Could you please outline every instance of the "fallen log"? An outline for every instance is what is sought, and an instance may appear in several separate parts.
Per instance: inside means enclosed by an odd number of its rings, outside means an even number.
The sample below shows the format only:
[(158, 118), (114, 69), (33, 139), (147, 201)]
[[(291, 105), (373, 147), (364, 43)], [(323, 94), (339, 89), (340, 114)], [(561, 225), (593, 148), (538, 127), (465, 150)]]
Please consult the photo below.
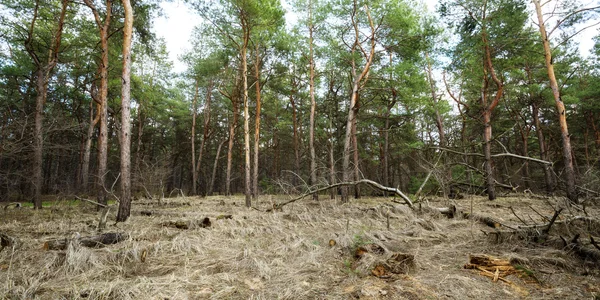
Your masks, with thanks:
[(203, 228), (207, 228), (211, 226), (212, 225), (210, 220), (207, 216), (201, 220), (186, 220), (170, 221), (161, 223), (162, 226), (178, 228), (179, 229), (184, 229)]
[(4, 210), (6, 210), (12, 207), (16, 209), (18, 209), (22, 208), (22, 204), (18, 202), (13, 202), (8, 204), (7, 203), (4, 207)]
[(503, 224), (499, 221), (490, 217), (473, 214), (467, 212), (463, 212), (462, 214), (463, 218), (472, 220), (477, 221), (488, 226), (489, 227), (495, 228), (499, 228), (503, 226), (505, 227), (512, 228)]
[(129, 238), (129, 235), (126, 233), (119, 233), (112, 232), (108, 233), (104, 233), (96, 236), (78, 237), (71, 239), (66, 238), (60, 239), (50, 240), (45, 242), (43, 248), (46, 250), (62, 250), (66, 249), (70, 241), (81, 245), (86, 247), (93, 248), (101, 248), (107, 245), (114, 244), (118, 243), (125, 240)]
[[(594, 262), (600, 262), (600, 251), (593, 249), (585, 247), (579, 240), (580, 234), (576, 234), (569, 242), (561, 236), (560, 238), (563, 243), (562, 248), (572, 252), (584, 260), (590, 260)], [(591, 243), (593, 246), (593, 238), (591, 238)], [(555, 241), (554, 245), (559, 247)]]

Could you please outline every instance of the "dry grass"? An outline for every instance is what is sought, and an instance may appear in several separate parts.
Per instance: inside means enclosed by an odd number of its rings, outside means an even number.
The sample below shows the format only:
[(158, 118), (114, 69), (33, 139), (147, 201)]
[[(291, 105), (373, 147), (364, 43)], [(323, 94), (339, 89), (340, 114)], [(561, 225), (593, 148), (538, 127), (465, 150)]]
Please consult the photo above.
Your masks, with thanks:
[[(244, 208), (242, 197), (221, 197), (199, 198), (171, 198), (163, 205), (139, 202), (134, 203), (134, 213), (128, 222), (108, 226), (107, 231), (126, 231), (132, 237), (127, 241), (100, 249), (91, 249), (72, 244), (64, 251), (43, 251), (42, 246), (47, 239), (71, 237), (78, 233), (83, 236), (96, 234), (95, 227), (99, 217), (91, 205), (73, 206), (57, 204), (43, 211), (15, 210), (0, 212), (0, 232), (19, 238), (21, 246), (0, 251), (0, 299), (15, 299), (364, 299), (525, 299), (589, 299), (600, 294), (598, 268), (584, 262), (565, 251), (542, 247), (520, 240), (494, 245), (483, 232), (490, 229), (470, 220), (448, 219), (424, 210), (419, 213), (381, 198), (362, 199), (342, 206), (327, 199), (318, 203), (306, 200), (284, 207), (282, 212), (267, 213)], [(468, 211), (472, 200), (474, 212), (500, 219), (508, 224), (521, 224), (508, 207), (513, 207), (523, 219), (544, 223), (530, 207), (550, 217), (553, 209), (542, 200), (520, 196), (502, 198), (494, 202), (479, 198), (460, 200), (458, 207)], [(537, 278), (539, 284), (510, 275), (513, 285), (492, 281), (474, 271), (463, 269), (469, 254), (480, 253), (510, 258)], [(370, 275), (375, 262), (384, 260), (395, 252), (409, 253), (415, 255), (416, 267), (408, 274), (396, 274), (385, 280)], [(208, 216), (212, 222), (211, 228), (193, 228), (186, 230), (160, 226), (168, 221), (185, 220), (199, 220)], [(383, 255), (369, 253), (356, 261), (353, 249), (369, 243), (375, 243), (387, 250)], [(276, 197), (265, 196), (257, 207), (268, 208)], [(138, 212), (144, 208), (162, 213), (143, 217)], [(582, 231), (583, 225), (574, 224), (559, 230)], [(429, 201), (431, 206), (440, 207), (449, 204), (441, 199)], [(597, 208), (588, 209), (588, 213), (597, 217), (600, 213)], [(232, 219), (216, 219), (223, 214), (232, 214)], [(331, 239), (337, 242), (332, 248), (328, 243)]]

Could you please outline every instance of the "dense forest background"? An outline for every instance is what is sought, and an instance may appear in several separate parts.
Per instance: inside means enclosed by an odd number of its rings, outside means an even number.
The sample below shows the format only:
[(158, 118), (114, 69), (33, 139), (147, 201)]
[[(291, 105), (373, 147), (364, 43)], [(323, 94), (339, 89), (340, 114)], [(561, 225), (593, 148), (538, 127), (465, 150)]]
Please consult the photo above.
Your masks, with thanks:
[[(454, 0), (441, 2), (432, 13), (420, 1), (298, 0), (291, 3), (299, 22), (287, 25), (280, 0), (189, 0), (186, 4), (204, 20), (189, 39), (193, 46), (182, 58), (188, 67), (184, 73), (174, 74), (164, 41), (153, 34), (153, 21), (160, 13), (159, 0), (131, 0), (134, 15), (131, 82), (131, 180), (133, 197), (246, 193), (247, 204), (260, 194), (303, 193), (337, 183), (369, 179), (408, 193), (456, 196), (461, 193), (486, 193), (491, 200), (504, 190), (537, 193), (559, 193), (576, 202), (583, 195), (599, 195), (600, 171), (600, 39), (587, 57), (580, 53), (578, 43), (582, 31), (596, 30), (598, 3), (582, 1)], [(0, 201), (38, 201), (47, 195), (65, 197), (75, 194), (101, 198), (118, 197), (122, 171), (122, 136), (123, 34), (125, 10), (120, 1), (1, 0), (0, 11)], [(339, 191), (343, 200), (381, 192), (348, 185)], [(331, 188), (331, 198), (339, 192)]]

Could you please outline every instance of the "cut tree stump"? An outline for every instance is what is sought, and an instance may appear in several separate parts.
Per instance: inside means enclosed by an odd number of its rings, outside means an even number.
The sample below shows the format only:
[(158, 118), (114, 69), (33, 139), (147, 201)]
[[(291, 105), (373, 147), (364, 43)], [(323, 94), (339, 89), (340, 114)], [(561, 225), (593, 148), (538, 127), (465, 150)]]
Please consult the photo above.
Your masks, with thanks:
[(20, 244), (18, 239), (16, 238), (3, 233), (0, 233), (0, 252), (6, 247), (18, 247)]
[(129, 238), (129, 235), (126, 233), (118, 233), (113, 232), (109, 233), (104, 233), (99, 235), (93, 236), (81, 237), (73, 239), (66, 239), (68, 238), (51, 240), (45, 242), (43, 248), (46, 250), (63, 250), (67, 248), (69, 241), (73, 241), (83, 246), (91, 248), (100, 248), (111, 244), (115, 244), (125, 240)]
[(469, 255), (469, 263), (465, 264), (464, 267), (466, 269), (472, 269), (479, 270), (481, 275), (492, 278), (494, 282), (500, 280), (510, 284), (513, 283), (503, 278), (509, 275), (517, 273), (517, 270), (511, 265), (510, 261), (506, 259), (502, 259), (486, 255)]
[(402, 253), (394, 253), (385, 261), (380, 262), (376, 264), (374, 268), (371, 270), (371, 274), (379, 278), (389, 278), (393, 274), (408, 274), (416, 269), (415, 259), (414, 255), (410, 254)]

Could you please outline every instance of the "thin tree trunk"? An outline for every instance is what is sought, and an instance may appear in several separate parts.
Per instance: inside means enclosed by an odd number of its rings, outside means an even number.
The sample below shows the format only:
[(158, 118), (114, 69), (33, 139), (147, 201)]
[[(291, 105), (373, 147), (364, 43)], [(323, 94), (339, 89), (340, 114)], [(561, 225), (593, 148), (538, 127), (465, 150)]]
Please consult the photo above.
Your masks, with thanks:
[[(331, 135), (329, 139), (330, 140), (329, 151), (329, 163), (330, 173), (329, 184), (332, 185), (336, 183), (335, 168), (335, 167), (334, 145), (332, 135), (333, 137), (333, 128), (331, 120), (330, 119), (330, 123)], [(332, 200), (336, 198), (336, 189), (330, 189), (330, 199), (333, 199)]]
[(260, 128), (261, 110), (261, 102), (260, 67), (259, 45), (260, 44), (256, 43), (255, 50), (255, 61), (254, 65), (255, 69), (255, 75), (256, 81), (255, 85), (256, 93), (256, 102), (255, 125), (254, 145), (253, 170), (252, 195), (254, 199), (257, 199), (259, 191), (258, 190), (259, 159)]
[(207, 195), (211, 196), (213, 193), (215, 180), (217, 171), (218, 163), (220, 156), (221, 150), (223, 146), (227, 141), (228, 140), (225, 140), (220, 143), (219, 144), (216, 152), (215, 161), (214, 160), (212, 175), (210, 183), (208, 189)]
[(235, 136), (235, 130), (237, 126), (238, 118), (239, 102), (238, 104), (237, 96), (233, 96), (231, 100), (232, 100), (233, 112), (233, 121), (229, 125), (229, 130), (228, 147), (227, 158), (226, 181), (226, 195), (228, 196), (232, 195), (231, 190), (231, 175), (233, 159), (234, 144)]
[[(92, 10), (96, 24), (99, 28), (101, 49), (101, 59), (99, 68), (100, 74), (100, 95), (98, 107), (99, 119), (100, 125), (98, 141), (97, 197), (99, 204), (107, 205), (107, 195), (105, 189), (105, 181), (107, 170), (108, 146), (108, 127), (107, 123), (108, 107), (107, 103), (108, 87), (108, 45), (109, 31), (112, 9), (112, 0), (106, 0), (106, 11), (104, 21), (102, 21), (98, 12), (94, 4), (89, 0), (83, 0), (86, 5)], [(102, 207), (98, 205), (98, 210)]]
[(245, 180), (245, 201), (246, 207), (251, 207), (251, 189), (250, 148), (249, 117), (248, 85), (247, 62), (247, 48), (250, 34), (248, 25), (242, 17), (242, 29), (244, 33), (244, 37), (243, 44), (241, 48), (242, 77), (243, 79), (243, 95), (244, 117), (244, 148), (245, 164), (244, 168)]
[(123, 222), (127, 220), (130, 215), (131, 203), (131, 120), (130, 116), (131, 68), (131, 43), (133, 28), (133, 13), (130, 0), (122, 0), (125, 15), (124, 19), (123, 40), (123, 61), (122, 84), (121, 109), (121, 157), (120, 166), (121, 174), (120, 178), (121, 188), (121, 197), (116, 222)]
[(299, 141), (298, 126), (297, 113), (297, 109), (294, 97), (295, 96), (297, 84), (295, 80), (292, 77), (292, 89), (289, 97), (291, 104), (292, 108), (293, 130), (293, 137), (295, 164), (295, 175), (293, 181), (294, 185), (297, 185), (297, 177), (300, 176), (300, 168)]
[(33, 164), (33, 203), (35, 209), (42, 209), (42, 204), (41, 197), (43, 181), (43, 133), (44, 107), (47, 97), (48, 82), (52, 72), (58, 61), (58, 54), (60, 47), (67, 8), (69, 3), (69, 0), (63, 0), (60, 15), (50, 49), (48, 51), (47, 61), (43, 64), (32, 45), (34, 28), (38, 17), (39, 4), (39, 0), (35, 4), (33, 16), (25, 43), (25, 48), (36, 66), (35, 77), (36, 104), (35, 108), (33, 141), (34, 155), (32, 162)]
[(91, 153), (92, 139), (95, 127), (99, 120), (99, 114), (95, 114), (93, 108), (93, 100), (90, 103), (90, 112), (88, 128), (86, 138), (85, 146), (83, 156), (81, 179), (83, 191), (88, 191), (89, 169), (90, 159)]
[[(360, 175), (359, 164), (359, 155), (357, 143), (357, 118), (355, 118), (352, 127), (352, 145), (353, 151), (352, 149), (353, 154), (354, 174), (354, 180), (357, 181), (362, 179)], [(354, 187), (354, 193), (355, 191), (354, 198), (359, 200), (360, 196), (360, 188), (357, 184)], [(358, 114), (358, 109), (357, 111), (357, 116)]]
[(533, 0), (535, 6), (538, 19), (538, 24), (542, 40), (544, 51), (545, 61), (551, 88), (552, 90), (558, 115), (560, 131), (561, 131), (563, 160), (564, 162), (566, 187), (567, 197), (573, 202), (578, 202), (578, 196), (576, 191), (575, 172), (573, 165), (572, 152), (566, 117), (566, 110), (563, 102), (561, 98), (559, 89), (555, 75), (552, 60), (552, 55), (549, 41), (544, 22), (540, 1), (538, 0)]
[(209, 139), (211, 134), (210, 122), (211, 110), (212, 93), (213, 87), (213, 81), (209, 80), (207, 88), (206, 100), (205, 102), (203, 114), (204, 114), (204, 119), (203, 138), (200, 147), (197, 162), (195, 168), (196, 175), (198, 180), (198, 175), (200, 174), (203, 157), (204, 151), (206, 147), (206, 143)]
[(195, 80), (195, 92), (192, 104), (192, 116), (191, 139), (191, 154), (192, 162), (191, 166), (192, 172), (192, 195), (197, 195), (197, 187), (198, 173), (196, 169), (195, 137), (196, 118), (197, 114), (197, 102), (199, 90), (199, 80), (197, 77)]
[[(310, 178), (309, 185), (313, 186), (317, 184), (317, 178), (316, 155), (314, 142), (315, 120), (316, 111), (315, 90), (314, 85), (315, 71), (313, 43), (313, 39), (314, 27), (312, 21), (312, 1), (310, 0), (308, 6), (309, 14), (308, 18), (309, 24), (308, 23), (309, 35), (309, 62), (310, 66), (309, 83), (309, 92), (311, 101), (309, 127), (309, 141), (310, 163)], [(314, 201), (318, 201), (318, 193), (314, 193), (312, 196)]]
[(137, 130), (137, 143), (135, 156), (134, 161), (134, 184), (137, 191), (142, 183), (141, 182), (141, 169), (140, 165), (142, 156), (141, 149), (142, 145), (143, 127), (143, 120), (142, 116), (143, 112), (143, 99), (138, 99), (137, 120), (138, 125)]
[(34, 201), (34, 209), (42, 209), (42, 204), (41, 197), (43, 181), (42, 171), (43, 163), (43, 133), (42, 129), (43, 123), (43, 109), (47, 91), (45, 82), (45, 78), (43, 70), (40, 67), (36, 73), (36, 83), (35, 87), (37, 92), (36, 99), (34, 138), (34, 148), (33, 171)]

